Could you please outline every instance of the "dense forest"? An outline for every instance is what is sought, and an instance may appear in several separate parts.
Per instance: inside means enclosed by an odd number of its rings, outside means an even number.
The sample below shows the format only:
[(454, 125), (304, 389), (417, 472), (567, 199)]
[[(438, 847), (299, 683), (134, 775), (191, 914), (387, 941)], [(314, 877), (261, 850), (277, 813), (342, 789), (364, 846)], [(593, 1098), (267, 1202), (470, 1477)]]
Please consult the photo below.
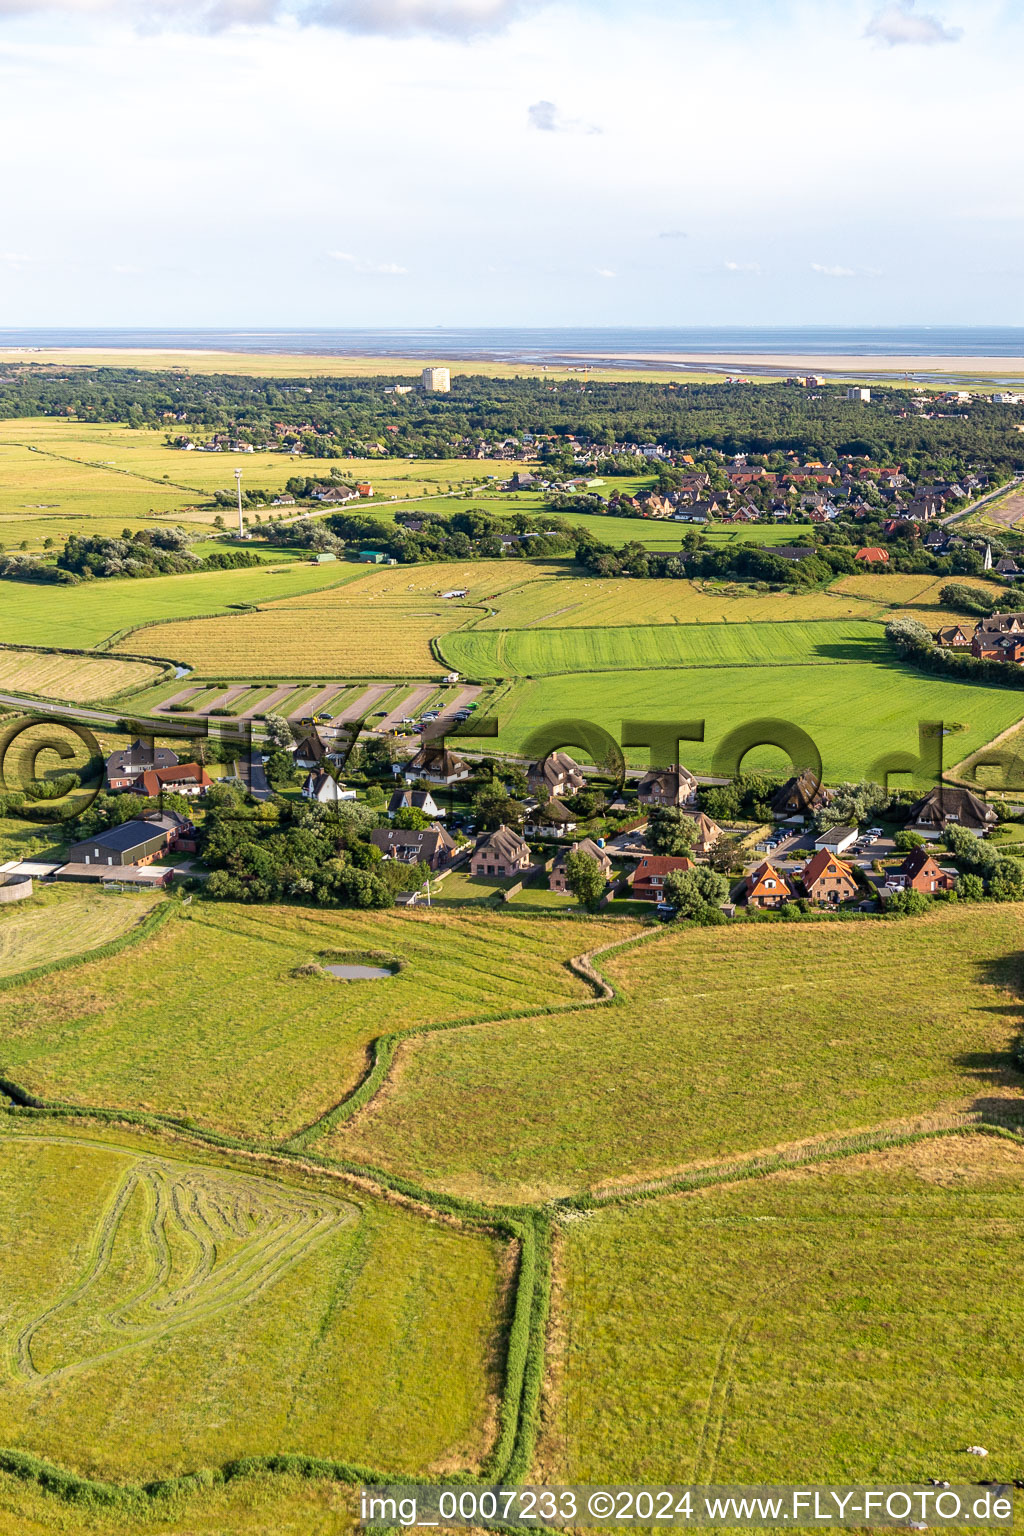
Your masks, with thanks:
[(315, 456), (330, 458), (371, 450), (392, 456), (459, 457), (528, 433), (553, 440), (536, 444), (541, 458), (572, 452), (566, 438), (596, 445), (655, 443), (676, 450), (705, 447), (729, 454), (786, 450), (827, 461), (850, 455), (868, 455), (877, 463), (914, 461), (922, 474), (957, 474), (975, 462), (1005, 470), (1024, 467), (1024, 436), (1017, 428), (1024, 410), (980, 400), (950, 404), (931, 399), (921, 408), (919, 388), (878, 390), (870, 404), (847, 400), (842, 386), (824, 385), (810, 389), (784, 384), (603, 382), (455, 377), (449, 395), (384, 393), (397, 380), (315, 378), (284, 381), (239, 376), (144, 372), (128, 368), (63, 368), (34, 364), (0, 369), (0, 418), (51, 416), (164, 428), (169, 437), (223, 431), (242, 441), (270, 445), (290, 442)]

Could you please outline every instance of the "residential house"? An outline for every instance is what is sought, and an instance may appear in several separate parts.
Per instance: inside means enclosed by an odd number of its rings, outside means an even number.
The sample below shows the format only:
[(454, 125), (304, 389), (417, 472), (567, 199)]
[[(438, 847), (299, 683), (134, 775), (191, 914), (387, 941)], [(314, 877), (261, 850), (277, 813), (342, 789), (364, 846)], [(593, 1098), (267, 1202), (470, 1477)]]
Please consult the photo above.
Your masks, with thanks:
[(405, 767), (403, 775), (407, 783), (414, 783), (419, 780), (432, 784), (450, 784), (470, 778), (470, 768), (458, 755), (443, 747), (435, 745), (424, 745)]
[(1002, 556), (995, 564), (994, 568), (997, 574), (1006, 577), (1016, 577), (1024, 573), (1011, 556)]
[(387, 808), (388, 817), (392, 817), (402, 810), (413, 809), (432, 819), (443, 817), (445, 813), (437, 805), (429, 791), (420, 791), (408, 789), (395, 789)]
[(170, 748), (153, 747), (141, 740), (136, 740), (128, 748), (113, 752), (107, 759), (105, 765), (106, 786), (109, 791), (128, 789), (141, 774), (149, 770), (172, 767), (179, 763), (179, 758)]
[(690, 818), (694, 825), (695, 838), (692, 851), (699, 858), (705, 858), (722, 836), (722, 829), (715, 821), (703, 812), (698, 811)]
[(604, 848), (589, 838), (584, 838), (559, 853), (556, 857), (549, 876), (549, 887), (551, 891), (564, 892), (568, 890), (566, 879), (567, 858), (570, 853), (578, 852), (583, 853), (596, 860), (606, 879), (610, 878), (612, 870), (612, 861)]
[(943, 784), (937, 786), (910, 808), (907, 824), (909, 828), (927, 837), (939, 837), (948, 825), (959, 825), (979, 837), (997, 822), (996, 812), (970, 791), (964, 788)]
[(778, 546), (767, 548), (766, 552), (790, 562), (796, 563), (815, 555), (817, 550), (812, 546)]
[(865, 547), (857, 551), (854, 558), (859, 562), (866, 565), (879, 564), (889, 564), (889, 555), (887, 551), (878, 547)]
[(1019, 612), (1002, 614), (997, 612), (982, 618), (977, 625), (977, 631), (992, 634), (1002, 634), (1017, 635), (1024, 634), (1024, 613)]
[(684, 872), (697, 868), (690, 858), (682, 856), (643, 855), (629, 880), (634, 899), (660, 901), (664, 900), (664, 886), (667, 876), (677, 871)]
[(326, 772), (311, 772), (306, 779), (301, 792), (304, 798), (322, 804), (335, 804), (345, 801), (353, 801), (357, 799), (356, 790), (347, 788)]
[(843, 826), (830, 828), (815, 838), (815, 849), (825, 851), (837, 857), (841, 855), (849, 848), (856, 843), (858, 836), (858, 828), (854, 826)]
[(408, 830), (389, 828), (374, 829), (370, 834), (370, 842), (380, 849), (384, 858), (393, 859), (410, 864), (421, 863), (427, 865), (433, 872), (449, 867), (457, 846), (453, 837), (442, 827), (433, 827), (425, 830)]
[(793, 896), (793, 889), (786, 877), (771, 864), (766, 861), (761, 864), (746, 877), (743, 899), (747, 907), (776, 909)]
[(785, 782), (772, 798), (771, 807), (774, 816), (780, 819), (805, 816), (818, 810), (827, 802), (828, 795), (822, 783), (811, 769), (807, 769)]
[(970, 649), (973, 641), (960, 624), (939, 627), (935, 635), (937, 645), (945, 648)]
[(586, 787), (586, 777), (576, 762), (565, 751), (555, 750), (540, 762), (533, 765), (528, 772), (528, 781), (531, 792), (536, 795), (544, 789), (551, 795), (571, 795)]
[(653, 769), (642, 777), (638, 786), (638, 800), (640, 805), (645, 807), (674, 806), (680, 807), (695, 804), (699, 784), (695, 776), (681, 764), (678, 770)]
[(294, 748), (293, 761), (295, 766), (299, 768), (312, 769), (319, 769), (329, 755), (324, 741), (316, 731), (311, 731), (308, 735), (299, 740)]
[(858, 891), (858, 884), (853, 869), (825, 848), (818, 850), (804, 868), (800, 877), (804, 891), (810, 900), (821, 905), (837, 905), (854, 897)]
[(155, 799), (164, 791), (177, 793), (192, 798), (198, 797), (212, 787), (213, 781), (201, 764), (194, 762), (146, 770), (131, 785), (131, 791)]
[(984, 630), (979, 624), (972, 638), (970, 647), (973, 656), (979, 659), (1003, 661), (1019, 665), (1024, 659), (1024, 635)]
[(926, 847), (914, 849), (897, 870), (889, 873), (885, 886), (903, 889), (911, 889), (930, 895), (940, 891), (951, 891), (956, 885), (956, 875), (942, 869)]
[(529, 847), (524, 838), (510, 827), (502, 825), (494, 832), (481, 838), (471, 856), (470, 867), (472, 876), (510, 876), (523, 872), (531, 867), (531, 855)]

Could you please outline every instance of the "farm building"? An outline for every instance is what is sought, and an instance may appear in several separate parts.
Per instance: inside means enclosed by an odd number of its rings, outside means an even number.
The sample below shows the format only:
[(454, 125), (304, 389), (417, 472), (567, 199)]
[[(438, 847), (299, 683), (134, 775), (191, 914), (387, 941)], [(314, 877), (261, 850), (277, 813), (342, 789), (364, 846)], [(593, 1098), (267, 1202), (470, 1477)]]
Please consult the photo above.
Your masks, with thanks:
[(506, 876), (517, 874), (529, 868), (531, 864), (530, 849), (523, 837), (508, 826), (502, 825), (494, 832), (482, 838), (471, 856), (470, 866), (472, 875), (477, 876), (489, 875)]
[(157, 816), (136, 819), (96, 834), (91, 838), (72, 845), (68, 850), (70, 863), (112, 867), (148, 864), (164, 852), (178, 845), (179, 839), (190, 836), (193, 830), (190, 823), (170, 811)]

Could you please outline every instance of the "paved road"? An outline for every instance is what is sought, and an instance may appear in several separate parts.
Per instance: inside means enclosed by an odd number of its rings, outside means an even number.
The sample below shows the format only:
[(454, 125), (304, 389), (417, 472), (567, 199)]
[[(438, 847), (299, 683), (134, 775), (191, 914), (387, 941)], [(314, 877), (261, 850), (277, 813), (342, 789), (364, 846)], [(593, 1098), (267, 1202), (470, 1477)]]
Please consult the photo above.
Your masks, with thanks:
[[(948, 526), (971, 516), (985, 505), (999, 497), (1007, 494), (1008, 487), (1004, 485), (971, 503), (966, 507), (939, 521), (939, 526)], [(1010, 490), (1015, 485), (1020, 486), (1024, 477), (1018, 476), (1010, 484)], [(994, 520), (1002, 521), (997, 514), (993, 514)]]

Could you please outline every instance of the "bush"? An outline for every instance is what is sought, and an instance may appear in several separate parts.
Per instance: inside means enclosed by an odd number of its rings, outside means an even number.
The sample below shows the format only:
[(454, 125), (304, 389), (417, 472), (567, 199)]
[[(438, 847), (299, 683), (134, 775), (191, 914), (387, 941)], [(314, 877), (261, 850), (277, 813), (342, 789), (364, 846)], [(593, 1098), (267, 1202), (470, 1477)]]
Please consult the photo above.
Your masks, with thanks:
[(918, 848), (924, 846), (926, 839), (921, 835), (908, 829), (903, 829), (896, 834), (894, 840), (894, 846), (897, 851), (909, 853)]

